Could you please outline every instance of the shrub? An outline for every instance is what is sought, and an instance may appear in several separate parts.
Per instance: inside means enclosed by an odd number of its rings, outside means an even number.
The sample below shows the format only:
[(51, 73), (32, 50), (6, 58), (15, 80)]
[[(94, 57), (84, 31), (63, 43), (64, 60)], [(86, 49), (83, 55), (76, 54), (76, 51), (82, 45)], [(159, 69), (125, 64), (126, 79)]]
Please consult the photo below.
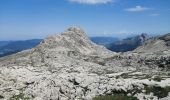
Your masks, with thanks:
[(159, 86), (145, 86), (145, 88), (146, 92), (144, 93), (148, 94), (152, 92), (154, 95), (155, 96), (157, 96), (159, 98), (167, 97), (169, 92), (170, 92), (170, 86), (167, 86), (163, 88)]
[(117, 94), (113, 95), (105, 95), (97, 96), (94, 98), (92, 99), (95, 100), (138, 100), (137, 97), (127, 96), (123, 94)]
[(105, 66), (106, 62), (104, 61), (93, 61), (96, 63), (100, 65)]
[(30, 100), (30, 98), (28, 97), (24, 97), (26, 96), (22, 93), (21, 93), (17, 95), (15, 95), (10, 99), (13, 100)]
[(1, 94), (0, 97), (0, 99), (3, 99), (4, 98)]
[(155, 81), (160, 82), (162, 79), (162, 77), (158, 76), (156, 76), (152, 79)]

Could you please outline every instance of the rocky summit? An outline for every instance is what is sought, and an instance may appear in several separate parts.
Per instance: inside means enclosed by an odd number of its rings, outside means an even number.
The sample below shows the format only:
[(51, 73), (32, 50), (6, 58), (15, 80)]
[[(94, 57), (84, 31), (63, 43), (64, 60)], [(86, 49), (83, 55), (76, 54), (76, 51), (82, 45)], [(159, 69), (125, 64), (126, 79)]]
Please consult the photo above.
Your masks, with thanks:
[(51, 36), (42, 41), (38, 46), (32, 49), (23, 51), (16, 54), (1, 58), (0, 59), (0, 99), (5, 100), (83, 100), (109, 100), (106, 98), (113, 98), (113, 100), (170, 100), (170, 59), (169, 40), (169, 35), (166, 35), (148, 42), (135, 50), (131, 52), (119, 53), (112, 52), (101, 46), (99, 46), (92, 42), (90, 40), (82, 29), (77, 27), (71, 27), (63, 33)]

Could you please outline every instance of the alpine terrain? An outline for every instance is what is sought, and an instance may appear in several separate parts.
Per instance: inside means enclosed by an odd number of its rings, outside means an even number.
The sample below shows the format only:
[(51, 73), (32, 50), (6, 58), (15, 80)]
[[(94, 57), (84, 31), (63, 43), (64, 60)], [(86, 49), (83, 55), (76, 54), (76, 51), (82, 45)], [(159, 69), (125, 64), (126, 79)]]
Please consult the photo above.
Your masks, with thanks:
[(8, 56), (0, 58), (0, 99), (4, 100), (159, 100), (170, 100), (170, 34), (165, 35), (161, 37), (149, 40), (143, 45), (133, 51), (129, 52), (121, 53), (116, 53), (108, 50), (104, 47), (96, 44), (90, 41), (86, 34), (81, 28), (75, 27), (71, 27), (63, 33), (51, 36), (43, 40), (39, 45), (34, 48), (27, 50)]
[(124, 52), (131, 51), (135, 49), (139, 46), (141, 46), (144, 42), (151, 38), (150, 37), (150, 36), (147, 35), (149, 34), (143, 33), (141, 35), (133, 36), (134, 37), (125, 38), (125, 39), (113, 42), (108, 45), (106, 45), (107, 48), (112, 51), (117, 52)]

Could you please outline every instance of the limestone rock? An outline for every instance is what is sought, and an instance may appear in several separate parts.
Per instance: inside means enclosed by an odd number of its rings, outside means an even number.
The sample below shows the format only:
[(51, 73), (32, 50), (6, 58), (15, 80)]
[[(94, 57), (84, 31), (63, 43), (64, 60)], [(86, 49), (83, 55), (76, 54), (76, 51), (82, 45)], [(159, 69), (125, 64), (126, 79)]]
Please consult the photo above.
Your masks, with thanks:
[[(157, 98), (157, 96), (148, 96), (140, 91), (145, 89), (145, 86), (156, 85), (163, 87), (169, 86), (170, 80), (167, 76), (169, 71), (162, 71), (162, 69), (159, 69), (159, 65), (155, 63), (155, 61), (165, 65), (168, 69), (169, 59), (169, 52), (167, 48), (163, 48), (164, 53), (159, 54), (155, 53), (154, 55), (145, 53), (134, 52), (120, 53), (116, 53), (112, 52), (101, 46), (99, 46), (89, 40), (85, 33), (81, 28), (76, 27), (72, 27), (67, 30), (59, 35), (54, 35), (47, 38), (39, 45), (35, 48), (18, 53), (17, 54), (2, 58), (0, 58), (0, 99), (13, 99), (20, 98), (18, 99), (49, 100), (79, 100), (83, 99), (88, 100), (92, 100), (95, 96), (100, 95), (112, 94), (119, 93), (126, 93), (129, 95), (133, 94), (141, 100), (142, 100), (142, 96), (148, 97), (153, 97)], [(156, 81), (149, 76), (159, 75), (165, 78), (159, 82)], [(155, 46), (153, 47), (158, 48), (157, 44), (164, 44), (163, 40), (153, 42)], [(147, 49), (152, 45), (147, 44), (150, 46), (142, 47)], [(168, 96), (164, 98), (170, 98)], [(151, 51), (153, 52), (154, 48)]]

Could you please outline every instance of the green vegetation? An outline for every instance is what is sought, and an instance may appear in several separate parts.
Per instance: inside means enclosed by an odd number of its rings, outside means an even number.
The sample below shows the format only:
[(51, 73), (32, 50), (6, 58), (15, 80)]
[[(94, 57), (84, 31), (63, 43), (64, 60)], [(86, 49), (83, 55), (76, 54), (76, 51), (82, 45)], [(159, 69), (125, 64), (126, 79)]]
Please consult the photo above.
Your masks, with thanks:
[(153, 79), (154, 81), (161, 82), (162, 78), (163, 77), (157, 76), (156, 75)]
[[(122, 90), (123, 91), (112, 91), (112, 92), (111, 94), (101, 95), (94, 97), (93, 100), (138, 100), (138, 98), (136, 97), (132, 97), (137, 93), (142, 93), (142, 90), (137, 88), (136, 86), (133, 86), (133, 90), (130, 90), (126, 92)], [(145, 94), (148, 94), (153, 93), (153, 95), (159, 97), (157, 98), (162, 98), (167, 97), (170, 91), (170, 86), (163, 87), (157, 86), (151, 86), (145, 85), (144, 90), (145, 90)], [(130, 96), (126, 95), (129, 93), (132, 95)]]
[(157, 61), (156, 62), (159, 67), (163, 69), (170, 70), (170, 57), (168, 58), (163, 57)]
[(121, 74), (122, 75), (115, 77), (117, 78), (121, 77), (125, 79), (129, 78), (138, 79), (146, 79), (153, 80), (159, 82), (164, 79), (160, 76), (162, 75), (156, 76), (155, 76), (152, 78), (153, 75), (151, 74), (152, 75), (146, 74), (136, 74), (128, 73), (125, 73)]
[[(96, 97), (92, 99), (94, 100), (138, 100), (138, 98), (133, 96), (137, 93), (143, 92), (141, 91), (142, 90), (137, 87), (138, 86), (133, 85), (133, 90), (123, 91), (125, 90), (112, 90), (112, 93), (110, 94), (96, 96)], [(129, 93), (130, 95), (131, 96), (128, 95)]]
[(148, 74), (144, 76), (143, 79), (151, 79), (152, 75), (151, 75)]
[[(93, 60), (93, 62), (103, 66), (105, 66), (105, 65), (107, 61), (111, 61), (115, 59), (115, 60), (119, 60), (124, 59), (120, 56), (116, 55), (117, 56), (107, 57), (109, 58), (97, 59), (100, 57), (96, 57), (92, 58), (96, 60)], [(85, 61), (86, 61), (86, 60), (85, 59)]]
[(94, 63), (96, 63), (103, 66), (107, 63), (104, 61), (96, 61), (98, 60), (94, 61)]
[(92, 73), (96, 74), (100, 76), (100, 75), (105, 74), (103, 72), (99, 71), (92, 71)]
[(127, 96), (123, 94), (117, 94), (113, 95), (105, 95), (97, 96), (94, 98), (92, 99), (95, 100), (138, 100), (137, 97)]
[(129, 78), (131, 77), (127, 74), (129, 73), (124, 73), (120, 75), (121, 77), (125, 79)]
[(19, 93), (21, 94), (15, 95), (13, 97), (12, 96), (10, 100), (30, 100), (30, 98), (29, 97), (25, 97), (25, 94), (23, 93)]
[(11, 100), (30, 100), (30, 97), (26, 96), (23, 92), (25, 89), (26, 88), (22, 88), (18, 90), (21, 92), (17, 95), (13, 95), (10, 99)]
[(170, 64), (167, 65), (167, 69), (169, 72), (170, 68)]
[(3, 99), (4, 98), (1, 94), (0, 97), (0, 99)]
[(152, 92), (154, 95), (155, 96), (157, 96), (159, 98), (167, 97), (169, 92), (170, 92), (170, 86), (163, 87), (157, 86), (145, 86), (145, 88), (143, 88), (147, 91), (144, 93), (149, 94)]
[(105, 70), (105, 74), (111, 74), (116, 72), (112, 70)]
[(105, 64), (105, 62), (98, 62), (98, 64), (104, 66)]
[(131, 74), (134, 72), (129, 72), (131, 73), (124, 73), (119, 76), (125, 79), (129, 78), (140, 79), (150, 79), (151, 77), (151, 75), (141, 74)]
[(122, 60), (124, 58), (119, 55), (114, 55), (116, 56), (109, 57), (104, 59), (104, 60), (108, 61), (111, 60), (115, 60), (113, 59), (118, 60)]
[(78, 52), (74, 51), (68, 51), (67, 56), (69, 57), (74, 56), (78, 56)]

